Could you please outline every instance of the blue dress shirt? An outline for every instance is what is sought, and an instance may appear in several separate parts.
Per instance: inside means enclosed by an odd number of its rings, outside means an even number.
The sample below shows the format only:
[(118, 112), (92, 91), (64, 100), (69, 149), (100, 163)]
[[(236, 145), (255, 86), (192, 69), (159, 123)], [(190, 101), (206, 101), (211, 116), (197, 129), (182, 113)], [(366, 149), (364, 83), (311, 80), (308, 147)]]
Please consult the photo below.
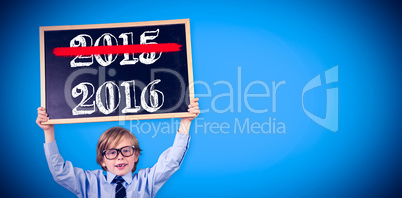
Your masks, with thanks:
[[(58, 150), (56, 141), (44, 144), (45, 153), (51, 174), (52, 174), (55, 181), (72, 192), (79, 197), (88, 197), (93, 198), (97, 197), (108, 198), (114, 198), (115, 194), (116, 183), (111, 184), (115, 176), (113, 173), (109, 172), (105, 175), (103, 174), (103, 170), (85, 171), (80, 168), (73, 167), (72, 163), (63, 159)], [(177, 133), (172, 147), (169, 148), (161, 154), (157, 162), (153, 167), (144, 169), (139, 169), (138, 173), (133, 174), (131, 173), (123, 176), (124, 180), (123, 184), (126, 189), (127, 198), (136, 197), (154, 197), (158, 191), (167, 180), (180, 166), (188, 147), (190, 136), (185, 134)]]

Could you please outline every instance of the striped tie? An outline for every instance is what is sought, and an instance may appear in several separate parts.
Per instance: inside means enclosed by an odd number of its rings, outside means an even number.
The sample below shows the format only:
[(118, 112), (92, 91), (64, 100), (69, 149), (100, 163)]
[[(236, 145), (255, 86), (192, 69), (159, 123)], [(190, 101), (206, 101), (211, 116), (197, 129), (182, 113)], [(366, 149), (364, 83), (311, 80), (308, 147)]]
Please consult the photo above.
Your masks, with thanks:
[(116, 176), (114, 180), (113, 181), (117, 184), (115, 192), (115, 198), (126, 198), (126, 190), (122, 184), (123, 181), (124, 183), (124, 179), (120, 176)]

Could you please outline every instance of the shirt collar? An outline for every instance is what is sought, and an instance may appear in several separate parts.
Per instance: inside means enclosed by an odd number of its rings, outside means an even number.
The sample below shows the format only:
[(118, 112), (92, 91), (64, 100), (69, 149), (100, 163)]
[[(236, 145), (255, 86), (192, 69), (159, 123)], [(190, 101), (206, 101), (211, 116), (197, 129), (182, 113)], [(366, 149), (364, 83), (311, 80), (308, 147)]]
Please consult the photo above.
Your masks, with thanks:
[[(125, 181), (127, 184), (131, 184), (132, 180), (133, 180), (132, 175), (132, 174), (130, 171), (129, 173), (123, 176), (122, 176)], [(116, 175), (108, 171), (107, 172), (107, 183), (111, 184)]]

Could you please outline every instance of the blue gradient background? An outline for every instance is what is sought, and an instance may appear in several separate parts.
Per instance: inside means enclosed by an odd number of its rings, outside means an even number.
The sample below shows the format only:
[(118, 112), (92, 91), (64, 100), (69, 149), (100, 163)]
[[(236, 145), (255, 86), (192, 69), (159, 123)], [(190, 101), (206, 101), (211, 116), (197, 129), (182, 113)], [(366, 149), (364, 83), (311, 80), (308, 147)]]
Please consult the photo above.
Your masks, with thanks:
[[(401, 110), (400, 98), (401, 54), (401, 6), (397, 3), (374, 1), (333, 1), (329, 2), (313, 1), (302, 3), (287, 1), (248, 1), (244, 3), (233, 1), (203, 1), (199, 3), (184, 1), (112, 1), (92, 1), (15, 1), (1, 4), (1, 81), (2, 131), (0, 135), (2, 155), (0, 164), (1, 176), (1, 197), (7, 197), (14, 193), (18, 197), (75, 197), (72, 193), (57, 184), (53, 179), (48, 169), (43, 150), (44, 135), (40, 128), (35, 124), (36, 110), (40, 103), (39, 26), (93, 24), (190, 18), (192, 42), (194, 77), (195, 81), (203, 81), (211, 86), (211, 97), (201, 97), (200, 107), (210, 111), (199, 116), (199, 125), (214, 122), (231, 124), (228, 134), (218, 133), (193, 125), (191, 145), (181, 169), (160, 190), (157, 197), (386, 197), (402, 196), (401, 126), (398, 120)], [(334, 133), (316, 124), (304, 114), (301, 104), (301, 90), (310, 79), (337, 65), (339, 66), (339, 82), (330, 87), (339, 86), (339, 131)], [(61, 154), (76, 166), (88, 170), (98, 169), (95, 158), (97, 140), (101, 133), (108, 128), (120, 124), (114, 122), (56, 125), (56, 137)], [(271, 89), (271, 81), (287, 81), (278, 89), (277, 112), (272, 112), (271, 98), (253, 98), (249, 100), (250, 106), (256, 109), (268, 108), (269, 112), (257, 114), (248, 110), (244, 101), (237, 98), (238, 90), (244, 91), (247, 85), (256, 80), (264, 81)], [(144, 151), (138, 166), (143, 168), (151, 166), (155, 163), (160, 153), (172, 144), (175, 135), (134, 132), (137, 136)], [(235, 120), (262, 123), (268, 121), (269, 117), (286, 124), (286, 134), (234, 134)], [(325, 86), (306, 94), (306, 108), (321, 117), (325, 114)], [(224, 109), (230, 105), (229, 97), (214, 98), (220, 94), (229, 93), (229, 88), (217, 81), (226, 81), (232, 84), (234, 91), (233, 112), (217, 113), (212, 108)], [(256, 85), (250, 89), (250, 93), (264, 93), (262, 86)], [(208, 90), (203, 86), (197, 85), (194, 90), (199, 94), (206, 94)], [(140, 123), (157, 124), (171, 120), (151, 120)], [(241, 87), (236, 84), (241, 71)], [(122, 123), (128, 128), (130, 123)]]

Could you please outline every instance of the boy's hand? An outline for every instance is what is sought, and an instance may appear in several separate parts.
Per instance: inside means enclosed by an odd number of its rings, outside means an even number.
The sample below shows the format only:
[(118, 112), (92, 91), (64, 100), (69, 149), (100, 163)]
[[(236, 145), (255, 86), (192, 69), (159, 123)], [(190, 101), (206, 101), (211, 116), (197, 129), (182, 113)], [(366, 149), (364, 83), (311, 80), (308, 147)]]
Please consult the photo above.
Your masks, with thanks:
[(38, 116), (36, 120), (36, 122), (40, 128), (42, 128), (45, 132), (50, 131), (54, 131), (54, 125), (48, 124), (42, 124), (40, 123), (45, 122), (49, 120), (48, 115), (46, 112), (44, 107), (40, 107), (36, 110), (38, 110)]
[(194, 117), (187, 117), (181, 118), (180, 127), (178, 131), (179, 132), (185, 134), (189, 134), (190, 124), (191, 126), (191, 121), (198, 116), (200, 112), (199, 108), (199, 104), (198, 102), (199, 98), (195, 98), (191, 100), (190, 103), (189, 107), (188, 112), (194, 114)]
[(187, 107), (189, 107), (188, 112), (195, 115), (194, 117), (190, 117), (182, 118), (182, 120), (190, 121), (190, 122), (198, 116), (200, 112), (199, 108), (199, 104), (198, 102), (199, 98), (195, 98), (190, 100), (190, 105)]

